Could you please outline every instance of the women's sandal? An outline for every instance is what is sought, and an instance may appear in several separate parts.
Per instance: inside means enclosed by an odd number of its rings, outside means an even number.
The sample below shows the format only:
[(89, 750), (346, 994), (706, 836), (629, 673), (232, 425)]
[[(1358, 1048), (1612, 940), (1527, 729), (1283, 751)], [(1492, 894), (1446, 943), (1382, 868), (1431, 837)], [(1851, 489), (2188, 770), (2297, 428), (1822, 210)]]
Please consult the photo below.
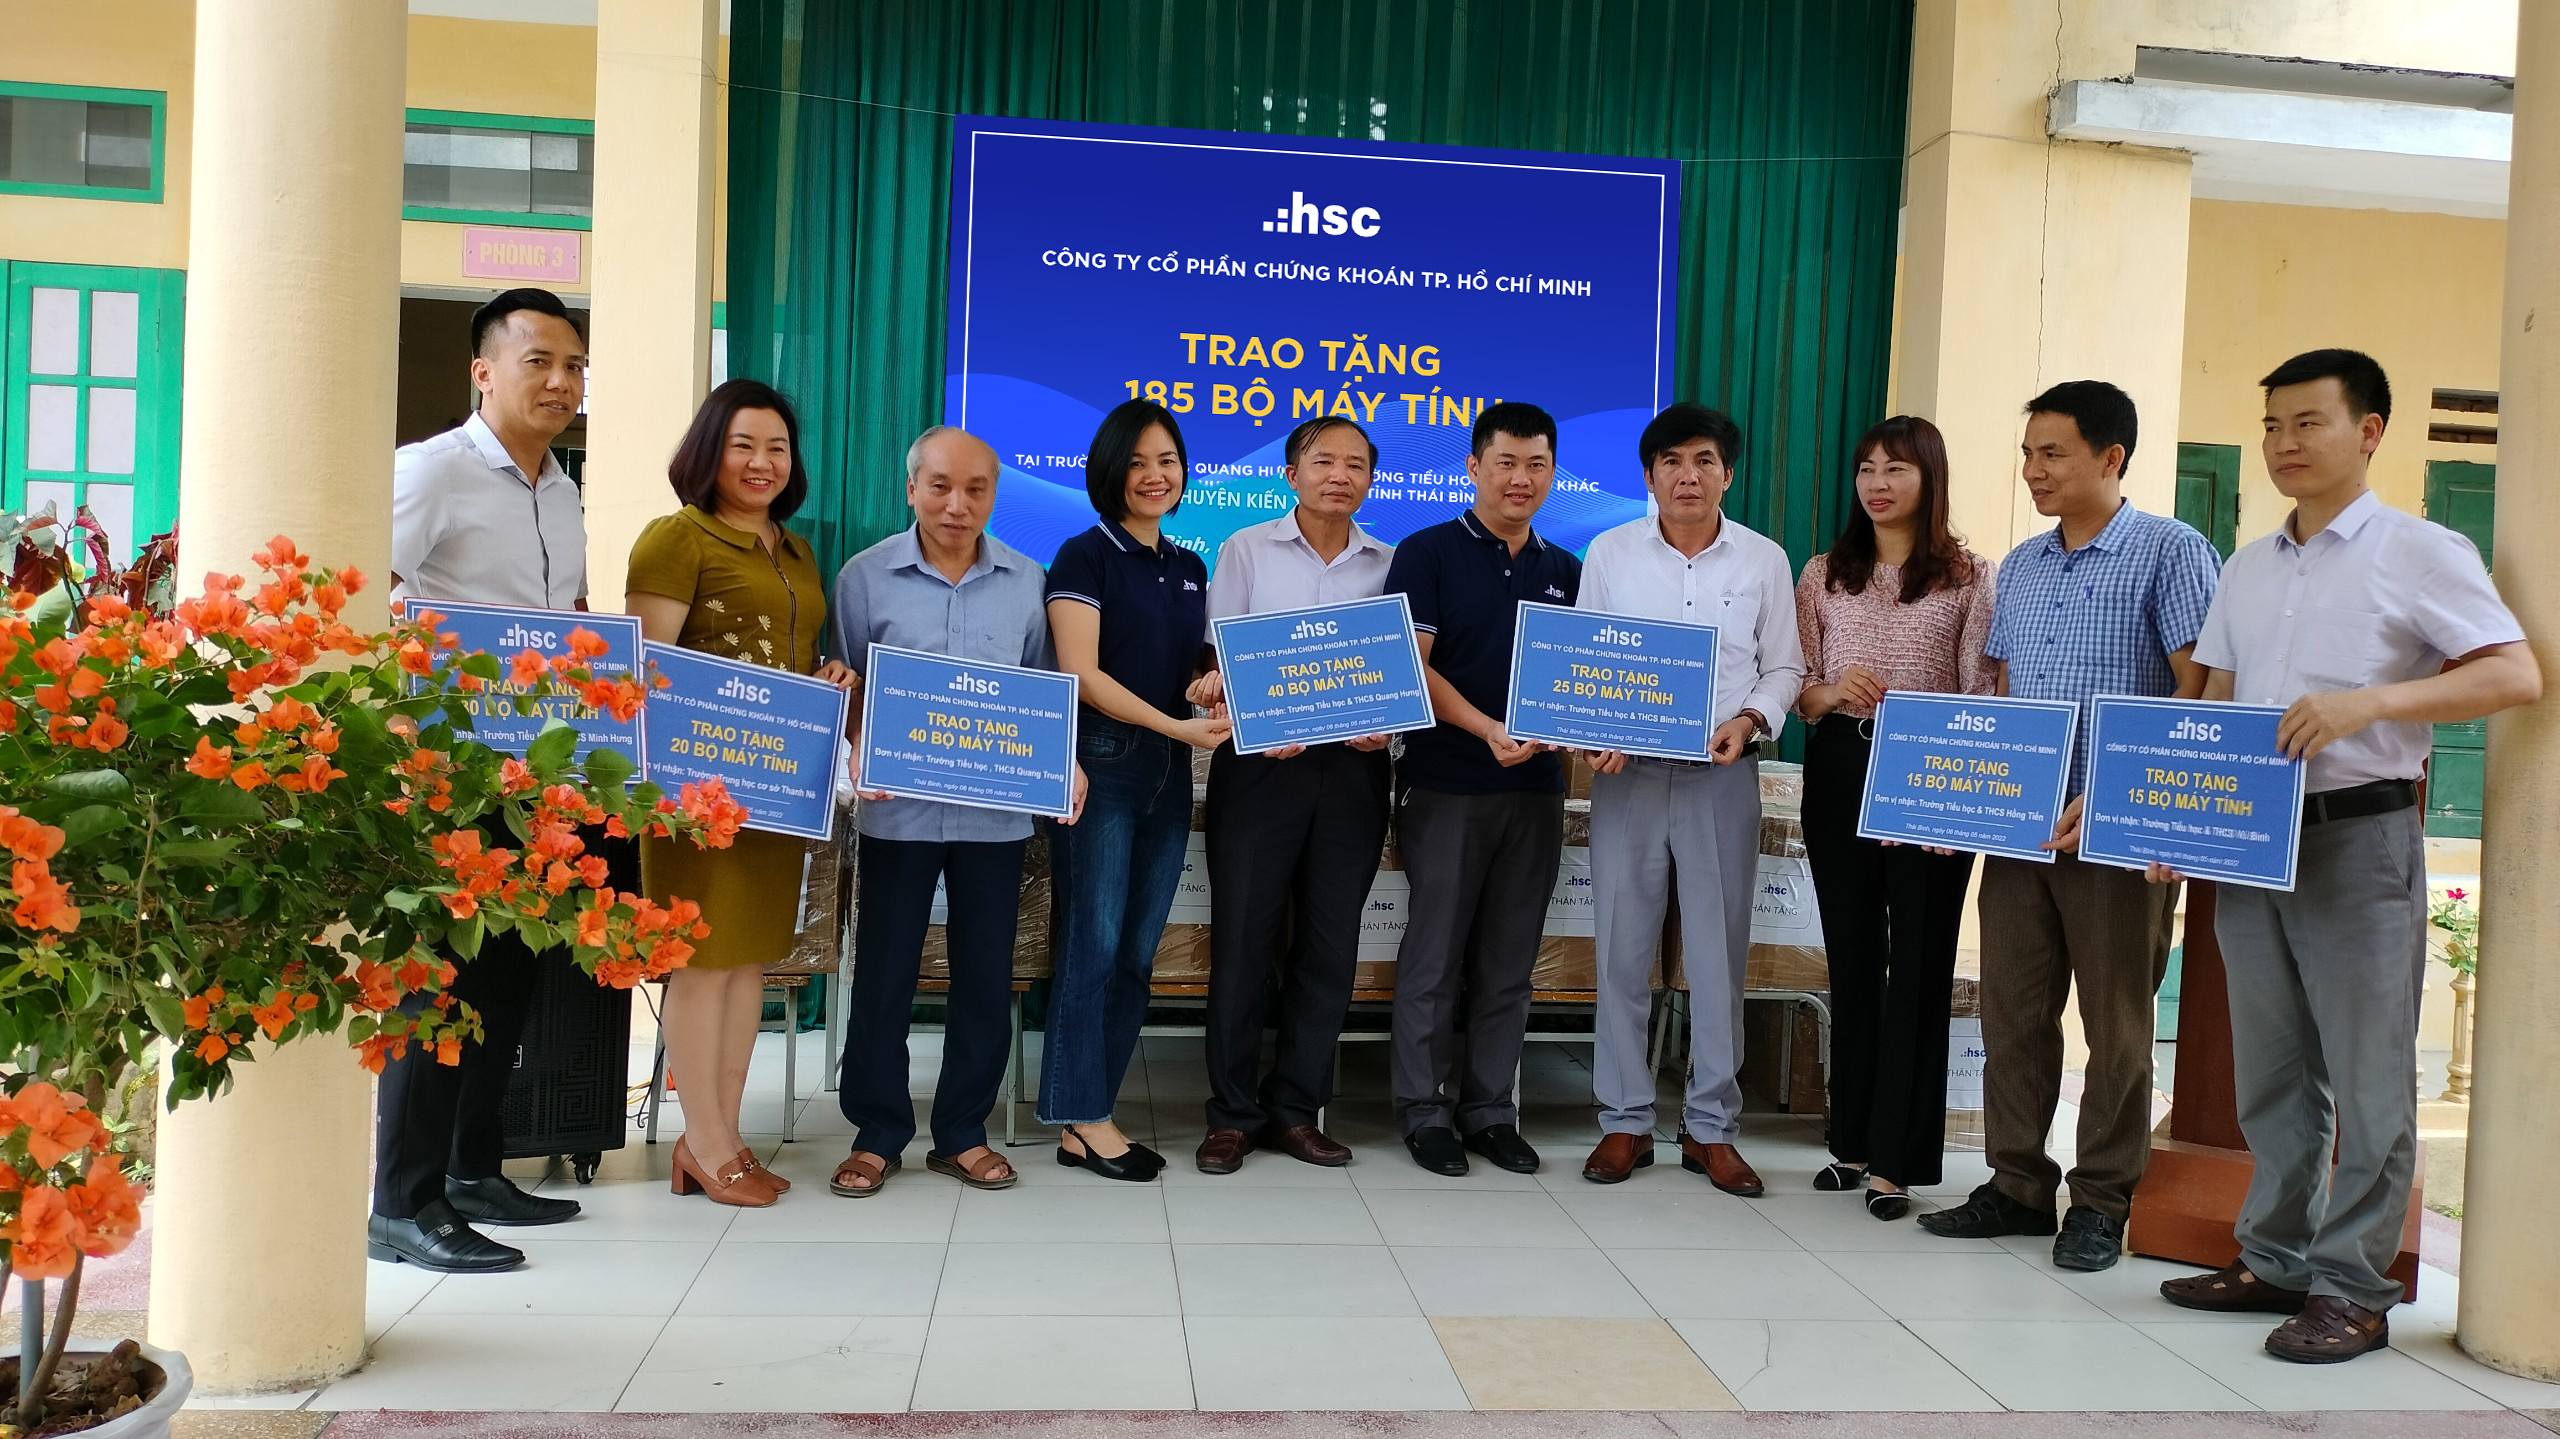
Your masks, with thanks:
[(1813, 1180), (1813, 1189), (1824, 1192), (1845, 1192), (1863, 1187), (1867, 1174), (1865, 1167), (1835, 1162), (1817, 1172)]
[(717, 1203), (738, 1207), (770, 1207), (778, 1197), (775, 1191), (761, 1182), (752, 1171), (735, 1164), (716, 1173), (705, 1169), (693, 1155), (686, 1140), (679, 1138), (672, 1157), (671, 1191), (680, 1196), (701, 1192)]
[(1864, 1192), (1864, 1203), (1870, 1215), (1881, 1222), (1902, 1219), (1910, 1210), (1910, 1197), (1906, 1191), (1886, 1191), (1869, 1188)]
[(1074, 1137), (1085, 1150), (1080, 1154), (1071, 1150), (1062, 1142), (1056, 1149), (1056, 1162), (1063, 1167), (1082, 1167), (1104, 1178), (1129, 1182), (1151, 1182), (1161, 1174), (1162, 1163), (1147, 1163), (1133, 1141), (1129, 1150), (1117, 1156), (1105, 1157), (1094, 1152), (1090, 1141), (1073, 1126), (1064, 1126), (1064, 1134)]
[[(830, 1193), (838, 1196), (858, 1199), (875, 1195), (885, 1188), (887, 1180), (902, 1169), (902, 1159), (883, 1157), (866, 1151), (854, 1150), (837, 1167), (829, 1182)], [(859, 1179), (862, 1183), (850, 1182)]]
[(745, 1168), (779, 1196), (788, 1192), (792, 1187), (791, 1182), (767, 1168), (750, 1148), (742, 1148), (736, 1160), (737, 1164)]
[(973, 1189), (986, 1190), (1003, 1190), (1014, 1186), (1020, 1177), (1008, 1162), (990, 1149), (975, 1167), (964, 1165), (959, 1158), (929, 1151), (925, 1165), (930, 1171), (950, 1177)]
[(2321, 1364), (2342, 1362), (2389, 1345), (2388, 1317), (2336, 1296), (2315, 1294), (2307, 1299), (2302, 1309), (2270, 1333), (2264, 1344), (2267, 1352), (2279, 1358), (2300, 1363)]

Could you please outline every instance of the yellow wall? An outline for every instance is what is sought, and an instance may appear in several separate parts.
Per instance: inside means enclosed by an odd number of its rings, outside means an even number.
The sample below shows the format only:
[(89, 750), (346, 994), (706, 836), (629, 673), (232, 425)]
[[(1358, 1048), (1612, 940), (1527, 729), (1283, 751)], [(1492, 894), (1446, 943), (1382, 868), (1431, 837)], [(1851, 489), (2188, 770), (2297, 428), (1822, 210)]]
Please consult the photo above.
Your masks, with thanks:
[(2242, 446), (2241, 542), (2272, 531), (2289, 507), (2268, 480), (2259, 449), (2262, 394), (2255, 380), (2293, 353), (2333, 345), (2365, 350), (2381, 363), (2393, 382), (2395, 417), (2371, 470), (2375, 490), (2387, 503), (2418, 512), (2426, 459), (2495, 460), (2494, 447), (2428, 445), (2429, 392), (2441, 388), (2497, 390), (2505, 237), (2502, 220), (2198, 200), (2191, 218), (2181, 441)]
[(187, 251), (194, 51), (194, 7), (186, 0), (93, 0), (84, 4), (52, 3), (48, 0), (0, 0), (0, 78), (56, 84), (102, 86), (166, 92), (162, 204), (0, 194), (0, 259), (182, 269)]

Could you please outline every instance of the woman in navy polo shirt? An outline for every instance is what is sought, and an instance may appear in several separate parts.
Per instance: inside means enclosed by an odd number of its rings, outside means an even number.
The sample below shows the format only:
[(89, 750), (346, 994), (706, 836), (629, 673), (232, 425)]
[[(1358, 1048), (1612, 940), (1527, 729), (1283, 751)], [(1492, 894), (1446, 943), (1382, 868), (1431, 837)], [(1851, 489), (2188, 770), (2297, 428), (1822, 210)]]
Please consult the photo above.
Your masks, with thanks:
[(1061, 544), (1049, 570), (1046, 605), (1060, 666), (1080, 681), (1078, 757), (1090, 784), (1080, 824), (1052, 829), (1052, 855), (1060, 927), (1037, 1118), (1063, 1128), (1057, 1160), (1118, 1180), (1153, 1181), (1164, 1167), (1162, 1155), (1129, 1140), (1111, 1120), (1117, 1092), (1133, 1055), (1148, 1000), (1152, 962), (1182, 870), (1192, 806), (1192, 748), (1214, 749), (1230, 732), (1225, 718), (1195, 719), (1184, 692), (1200, 669), (1206, 630), (1207, 565), (1198, 554), (1164, 538), (1160, 525), (1182, 500), (1188, 461), (1176, 420), (1161, 404), (1132, 398), (1107, 414), (1088, 451), (1086, 483), (1100, 523)]

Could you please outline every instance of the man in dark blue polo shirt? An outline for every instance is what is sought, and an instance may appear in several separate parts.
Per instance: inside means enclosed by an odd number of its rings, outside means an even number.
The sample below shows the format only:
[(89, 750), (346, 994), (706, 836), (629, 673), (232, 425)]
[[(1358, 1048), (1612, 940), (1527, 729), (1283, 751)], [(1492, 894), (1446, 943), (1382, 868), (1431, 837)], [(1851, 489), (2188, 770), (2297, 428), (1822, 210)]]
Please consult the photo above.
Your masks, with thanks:
[(1468, 466), (1476, 501), (1461, 517), (1417, 532), (1397, 547), (1385, 588), (1408, 596), (1438, 725), (1408, 737), (1399, 771), (1398, 845), (1410, 886), (1407, 927), (1398, 955), (1393, 1014), (1392, 1103), (1408, 1148), (1422, 1168), (1452, 1176), (1468, 1172), (1468, 1149), (1515, 1173), (1535, 1172), (1540, 1158), (1519, 1134), (1513, 1085), (1523, 1044), (1537, 950), (1562, 846), (1563, 772), (1551, 747), (1513, 740), (1503, 729), (1519, 601), (1571, 606), (1578, 595), (1581, 564), (1571, 553), (1536, 536), (1530, 523), (1553, 487), (1556, 422), (1536, 406), (1514, 402), (1489, 405), (1477, 419)]

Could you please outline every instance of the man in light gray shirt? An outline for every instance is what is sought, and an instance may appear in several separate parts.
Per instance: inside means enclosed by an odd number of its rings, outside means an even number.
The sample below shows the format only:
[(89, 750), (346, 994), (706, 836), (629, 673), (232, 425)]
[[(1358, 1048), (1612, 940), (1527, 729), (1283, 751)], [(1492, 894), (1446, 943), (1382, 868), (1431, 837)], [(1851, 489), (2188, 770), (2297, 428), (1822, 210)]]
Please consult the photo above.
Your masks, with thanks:
[(2163, 1282), (2163, 1297), (2186, 1308), (2288, 1314), (2264, 1344), (2278, 1359), (2336, 1363), (2388, 1345), (2387, 1312), (2405, 1292), (2389, 1275), (2406, 1221), (2415, 1157), (2415, 1044), (2429, 920), (2423, 828), (2417, 793), (2434, 724), (2466, 721), (2539, 699), (2540, 669), (2471, 542), (2453, 531), (2386, 506), (2368, 489), (2367, 470), (2390, 418), (2390, 387), (2379, 365), (2361, 352), (2333, 349), (2300, 354), (2265, 377), (2264, 455), (2271, 480), (2296, 506), (2276, 532), (2240, 549), (2229, 561), (2194, 650), (2207, 699), (2285, 707), (2277, 742), (2306, 763), (2306, 797), (2292, 891), (2224, 885), (2215, 917), (2230, 1001), (2237, 1116), (2256, 1164), (2235, 1230), (2241, 1258), (2221, 1272)]
[[(585, 608), (585, 537), (580, 493), (549, 449), (581, 407), (586, 364), (585, 341), (557, 295), (519, 288), (494, 297), (473, 316), (472, 376), (480, 407), (461, 427), (397, 450), (394, 470), (392, 597), (553, 609)], [(480, 1235), (471, 1225), (544, 1225), (575, 1217), (581, 1207), (571, 1200), (526, 1194), (501, 1174), (504, 1100), (542, 963), (566, 963), (561, 954), (539, 959), (517, 935), (492, 933), (476, 957), (460, 964), (450, 992), (479, 1013), (483, 1041), (465, 1046), (458, 1065), (443, 1065), (421, 1048), (386, 1064), (377, 1087), (376, 1167), (368, 1252), (372, 1258), (445, 1272), (499, 1271), (523, 1262), (523, 1252)]]
[[(1222, 743), (1212, 756), (1206, 799), (1206, 856), (1211, 884), (1211, 958), (1205, 1024), (1211, 1094), (1196, 1166), (1206, 1174), (1232, 1174), (1258, 1145), (1328, 1168), (1348, 1163), (1351, 1151), (1321, 1131), (1316, 1117), (1329, 1103), (1334, 1053), (1353, 993), (1362, 912), (1379, 865), (1388, 820), (1390, 763), (1384, 735), (1247, 756)], [(1286, 477), (1298, 500), (1288, 515), (1239, 530), (1223, 544), (1207, 595), (1211, 620), (1374, 598), (1382, 593), (1393, 552), (1352, 518), (1365, 500), (1378, 451), (1363, 428), (1347, 419), (1317, 419), (1300, 424), (1285, 443)], [(1277, 1049), (1267, 1076), (1259, 1064), (1268, 990), (1277, 976)], [(1195, 704), (1222, 701), (1222, 679), (1214, 668), (1192, 687)]]
[[(839, 1088), (840, 1108), (857, 1133), (830, 1185), (834, 1194), (855, 1198), (873, 1196), (898, 1169), (918, 1126), (909, 1087), (907, 1030), (937, 883), (946, 891), (949, 991), (927, 1166), (977, 1189), (1002, 1189), (1016, 1182), (1013, 1167), (987, 1145), (985, 1124), (1001, 1084), (1010, 1034), (1008, 1012), (1022, 868), (1033, 820), (1024, 814), (866, 793), (858, 812), (858, 906), (854, 973)], [(936, 425), (909, 447), (907, 495), (917, 522), (848, 560), (835, 583), (832, 613), (836, 654), (859, 673), (875, 643), (981, 662), (1051, 668), (1042, 567), (984, 531), (996, 496), (999, 462), (991, 447), (965, 431)]]

